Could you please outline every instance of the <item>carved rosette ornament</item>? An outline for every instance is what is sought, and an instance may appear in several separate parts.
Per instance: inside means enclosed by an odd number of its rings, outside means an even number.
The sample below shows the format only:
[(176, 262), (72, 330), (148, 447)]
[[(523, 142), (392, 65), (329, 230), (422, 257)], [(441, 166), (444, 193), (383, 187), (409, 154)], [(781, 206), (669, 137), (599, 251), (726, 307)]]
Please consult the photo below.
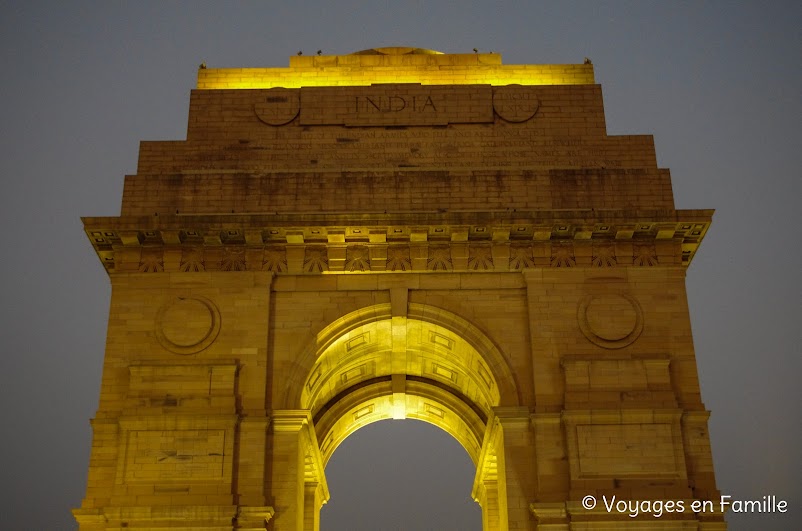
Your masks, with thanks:
[(451, 258), (450, 247), (443, 245), (445, 246), (430, 246), (428, 256), (427, 269), (433, 271), (449, 271), (453, 269), (453, 266)]
[(223, 257), (221, 261), (220, 269), (223, 271), (246, 271), (246, 264), (245, 249), (240, 247), (226, 247), (224, 250)]
[(575, 260), (573, 245), (569, 243), (565, 243), (563, 244), (556, 244), (552, 245), (551, 267), (576, 267), (576, 258)]
[(482, 271), (494, 269), (494, 265), (491, 248), (489, 245), (473, 245), (469, 247), (468, 270), (477, 270)]
[(326, 247), (322, 246), (317, 246), (313, 247), (306, 247), (305, 252), (304, 263), (303, 268), (304, 272), (315, 273), (326, 271), (328, 271), (328, 256)]
[(596, 267), (613, 267), (617, 265), (617, 260), (614, 245), (606, 245), (600, 244), (598, 245), (593, 245), (592, 265)]
[(588, 295), (578, 304), (578, 324), (581, 331), (588, 340), (601, 347), (609, 349), (617, 349), (625, 347), (633, 343), (640, 335), (643, 329), (643, 312), (637, 300), (629, 294), (615, 294)]
[(159, 248), (152, 249), (142, 249), (140, 261), (138, 270), (141, 272), (164, 272), (163, 249)]
[(637, 244), (634, 248), (633, 264), (637, 266), (654, 266), (658, 264), (658, 258), (656, 254), (655, 246), (652, 244)]
[(351, 246), (353, 247), (348, 247), (346, 257), (345, 270), (350, 272), (359, 271), (370, 271), (370, 266), (369, 249), (365, 246)]
[(510, 270), (519, 270), (534, 267), (535, 263), (532, 244), (526, 244), (524, 245), (516, 244), (511, 245), (510, 262)]
[(287, 268), (286, 247), (281, 247), (279, 248), (267, 248), (264, 250), (263, 261), (263, 270), (270, 271), (276, 273), (287, 272)]
[(410, 255), (410, 251), (408, 246), (392, 246), (388, 248), (386, 271), (408, 271), (412, 269)]
[(201, 272), (205, 271), (205, 264), (203, 258), (203, 248), (188, 248), (183, 251), (179, 268), (181, 272)]
[(155, 328), (156, 338), (164, 348), (174, 353), (184, 355), (197, 353), (206, 348), (214, 342), (220, 332), (220, 315), (219, 311), (212, 301), (204, 297), (198, 296), (178, 297), (170, 300), (161, 307), (156, 316)]
[(524, 122), (532, 118), (539, 108), (539, 100), (533, 88), (516, 84), (512, 84), (494, 89), (493, 96), (493, 108), (497, 115), (506, 121), (516, 123)]
[(284, 125), (292, 121), (298, 114), (300, 110), (300, 100), (298, 89), (273, 88), (265, 91), (266, 95), (261, 98), (258, 102), (254, 104), (254, 112), (259, 119), (266, 124), (274, 126), (279, 126)]

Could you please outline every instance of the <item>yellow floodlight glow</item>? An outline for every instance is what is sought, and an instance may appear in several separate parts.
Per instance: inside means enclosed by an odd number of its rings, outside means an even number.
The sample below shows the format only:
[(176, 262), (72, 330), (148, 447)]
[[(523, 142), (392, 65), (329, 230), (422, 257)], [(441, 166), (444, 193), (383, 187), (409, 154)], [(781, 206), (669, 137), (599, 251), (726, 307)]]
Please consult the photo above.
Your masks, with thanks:
[(595, 84), (592, 64), (532, 65), (502, 65), (498, 54), (430, 54), (426, 55), (359, 55), (300, 57), (291, 58), (289, 68), (259, 68), (199, 69), (197, 88), (203, 90), (218, 89), (265, 89), (278, 87), (291, 88), (333, 86), (368, 86), (374, 84), (407, 83), (419, 83), (423, 85), (458, 85), (487, 84), (501, 86), (510, 84), (533, 85)]

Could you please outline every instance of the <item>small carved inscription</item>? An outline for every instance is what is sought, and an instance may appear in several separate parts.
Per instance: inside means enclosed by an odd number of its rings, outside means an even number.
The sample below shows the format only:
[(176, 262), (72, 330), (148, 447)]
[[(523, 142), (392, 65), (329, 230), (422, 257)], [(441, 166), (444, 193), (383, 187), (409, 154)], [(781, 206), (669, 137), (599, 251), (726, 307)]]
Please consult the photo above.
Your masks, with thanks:
[(417, 84), (388, 84), (363, 87), (350, 87), (346, 90), (340, 87), (305, 87), (300, 89), (300, 126), (318, 125), (375, 126), (403, 126), (446, 125), (450, 123), (493, 123), (492, 91), (490, 86), (421, 85)]
[(395, 113), (404, 111), (421, 112), (438, 112), (437, 107), (431, 95), (411, 96), (394, 94), (387, 96), (355, 96), (355, 113), (370, 113), (374, 112), (383, 113)]
[(260, 120), (266, 124), (275, 126), (284, 125), (293, 120), (298, 114), (300, 107), (299, 91), (295, 89), (274, 88), (268, 90), (268, 95), (264, 97), (254, 105), (254, 109), (255, 113)]
[(539, 101), (534, 91), (531, 87), (525, 87), (517, 84), (513, 84), (496, 89), (493, 95), (493, 108), (500, 117), (509, 122), (523, 122), (528, 120), (533, 117), (539, 106)]
[(140, 430), (128, 432), (125, 456), (125, 469), (124, 478), (126, 482), (155, 482), (169, 480), (215, 480), (222, 479), (225, 456), (225, 429), (198, 429), (196, 430)]

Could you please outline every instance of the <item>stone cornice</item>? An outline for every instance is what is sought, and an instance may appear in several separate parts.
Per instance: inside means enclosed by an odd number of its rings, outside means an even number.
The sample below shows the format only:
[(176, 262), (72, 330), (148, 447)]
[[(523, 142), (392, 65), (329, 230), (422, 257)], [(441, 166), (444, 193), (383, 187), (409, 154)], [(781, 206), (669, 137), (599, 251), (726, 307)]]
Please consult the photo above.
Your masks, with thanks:
[(710, 226), (713, 210), (628, 211), (618, 210), (560, 210), (556, 211), (426, 212), (386, 214), (372, 213), (351, 215), (322, 213), (258, 215), (185, 215), (142, 217), (101, 217), (83, 218), (85, 230), (104, 266), (110, 271), (210, 271), (265, 270), (281, 274), (371, 271), (508, 271), (535, 267), (688, 265)]

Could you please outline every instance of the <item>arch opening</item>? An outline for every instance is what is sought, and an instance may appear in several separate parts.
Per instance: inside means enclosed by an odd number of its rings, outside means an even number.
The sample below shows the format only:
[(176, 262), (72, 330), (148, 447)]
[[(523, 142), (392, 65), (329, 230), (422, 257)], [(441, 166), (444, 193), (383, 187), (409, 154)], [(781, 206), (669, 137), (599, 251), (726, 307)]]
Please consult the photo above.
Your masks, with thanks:
[(502, 439), (497, 425), (496, 410), (519, 407), (520, 400), (514, 376), (505, 358), (494, 344), (473, 324), (450, 312), (429, 306), (410, 303), (405, 316), (393, 315), (389, 304), (376, 305), (347, 314), (323, 329), (300, 357), (294, 374), (287, 382), (286, 404), (294, 411), (305, 412), (309, 443), (306, 459), (306, 491), (315, 494), (308, 513), (310, 521), (318, 521), (320, 508), (329, 499), (324, 470), (337, 448), (350, 436), (366, 426), (388, 419), (417, 419), (441, 429), (457, 440), (470, 457), (475, 473), (470, 497), (482, 507), (483, 529), (502, 529), (506, 514), (503, 508), (505, 475), (503, 461), (497, 458)]
[[(471, 487), (476, 468), (466, 453), (456, 445), (452, 437), (428, 423), (413, 420), (395, 421), (384, 420), (361, 428), (344, 442), (333, 455), (325, 469), (332, 497), (320, 512), (321, 530), (328, 531), (371, 529), (433, 529), (475, 531), (482, 529), (482, 509), (471, 497)], [(358, 511), (347, 511), (346, 507), (359, 507)]]

